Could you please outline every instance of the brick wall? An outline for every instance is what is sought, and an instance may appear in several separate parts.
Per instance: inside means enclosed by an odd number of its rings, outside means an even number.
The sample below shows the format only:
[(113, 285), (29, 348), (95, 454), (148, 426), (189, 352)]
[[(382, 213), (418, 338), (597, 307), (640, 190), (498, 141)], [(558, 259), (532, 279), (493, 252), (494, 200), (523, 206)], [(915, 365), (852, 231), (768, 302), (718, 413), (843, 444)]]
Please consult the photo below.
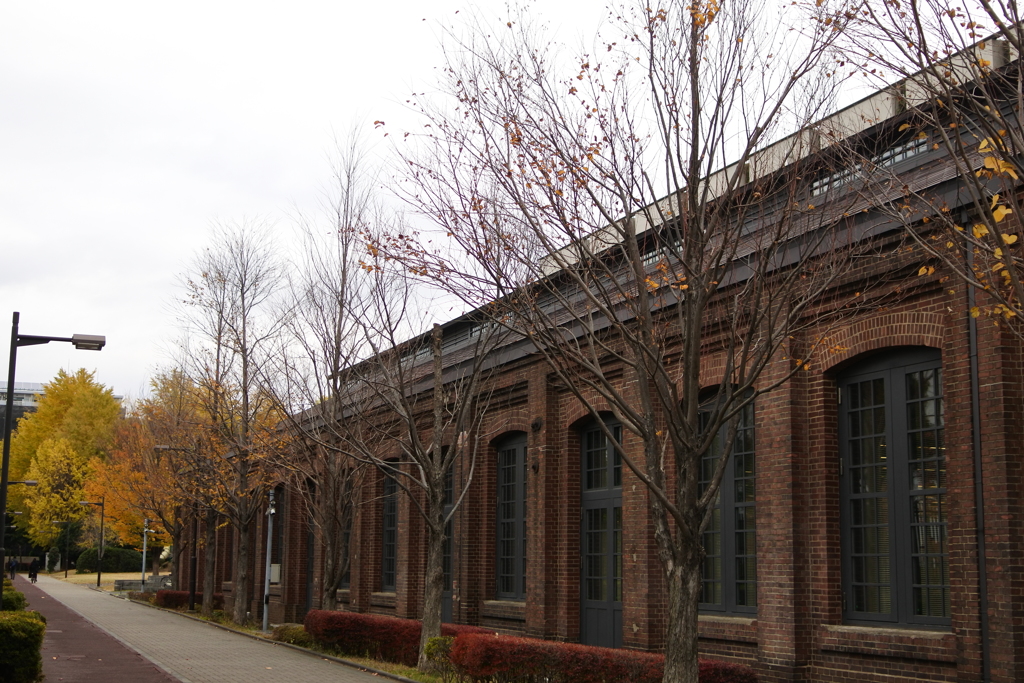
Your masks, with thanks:
[[(764, 681), (976, 681), (981, 675), (978, 549), (972, 426), (969, 327), (965, 290), (942, 273), (892, 284), (873, 305), (830, 324), (813, 326), (792, 340), (792, 348), (774, 360), (760, 380), (768, 385), (792, 369), (791, 356), (823, 339), (828, 341), (811, 356), (810, 365), (756, 405), (758, 608), (753, 616), (703, 615), (700, 622), (701, 648), (708, 655), (754, 664)], [(932, 347), (942, 352), (946, 409), (946, 445), (952, 625), (936, 629), (879, 627), (843, 622), (840, 511), (837, 376), (852, 364), (875, 353), (906, 346)], [(578, 400), (555, 380), (539, 360), (525, 359), (509, 366), (490, 380), (498, 387), (522, 386), (523, 397), (490, 411), (485, 429), (489, 445), (480, 455), (470, 491), (455, 518), (453, 550), (453, 620), (526, 635), (574, 642), (580, 635), (580, 426), (591, 418)], [(1021, 452), (1024, 427), (1024, 368), (1017, 340), (985, 319), (978, 321), (978, 353), (992, 681), (1024, 681), (1024, 459)], [(351, 589), (343, 593), (343, 609), (417, 617), (422, 609), (425, 532), (413, 505), (404, 495), (399, 506), (399, 557), (396, 593), (380, 593), (380, 475), (375, 473), (366, 486), (352, 534)], [(648, 492), (632, 473), (623, 471), (624, 561), (623, 640), (626, 647), (656, 650), (664, 645), (666, 614), (662, 573), (650, 525)], [(527, 596), (520, 602), (495, 600), (496, 439), (515, 431), (527, 435)], [(283, 581), (272, 601), (272, 620), (299, 620), (306, 609), (307, 520), (294, 492), (288, 493)], [(903, 253), (894, 262), (877, 259), (848, 276), (851, 283), (913, 264), (921, 255)], [(256, 586), (262, 586), (262, 560), (256, 552)], [(627, 434), (624, 448), (638, 454), (640, 445)], [(321, 560), (315, 553), (313, 584), (318, 585)], [(469, 468), (464, 462), (456, 481), (465, 481)]]

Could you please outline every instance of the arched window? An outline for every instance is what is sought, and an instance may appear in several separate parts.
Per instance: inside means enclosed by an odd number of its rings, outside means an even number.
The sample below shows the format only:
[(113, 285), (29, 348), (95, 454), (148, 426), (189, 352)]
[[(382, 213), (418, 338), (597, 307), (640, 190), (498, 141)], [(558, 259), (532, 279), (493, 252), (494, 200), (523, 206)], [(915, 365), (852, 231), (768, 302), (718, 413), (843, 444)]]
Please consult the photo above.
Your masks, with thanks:
[(526, 459), (526, 434), (519, 434), (499, 442), (497, 450), (496, 569), (496, 598), (506, 600), (524, 600), (526, 593), (526, 480), (527, 476)]
[(848, 621), (932, 625), (950, 624), (950, 582), (948, 561), (943, 379), (940, 352), (930, 348), (907, 348), (873, 357), (846, 371), (839, 380), (839, 425), (844, 614)]
[[(756, 613), (757, 566), (756, 559), (756, 505), (754, 406), (749, 403), (736, 418), (736, 433), (730, 454), (725, 454), (726, 429), (720, 430), (711, 449), (704, 455), (701, 465), (701, 491), (705, 489), (711, 481), (722, 456), (729, 455), (730, 461), (726, 465), (712, 518), (703, 535), (705, 559), (702, 569), (703, 588), (700, 607), (704, 611), (734, 613)], [(705, 419), (709, 412), (701, 412)]]

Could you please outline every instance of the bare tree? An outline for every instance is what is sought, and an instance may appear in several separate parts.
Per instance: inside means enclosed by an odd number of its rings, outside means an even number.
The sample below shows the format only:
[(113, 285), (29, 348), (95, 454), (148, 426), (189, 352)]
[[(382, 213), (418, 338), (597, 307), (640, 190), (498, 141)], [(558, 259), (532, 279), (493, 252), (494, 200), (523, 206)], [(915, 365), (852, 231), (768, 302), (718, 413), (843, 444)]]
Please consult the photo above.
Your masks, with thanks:
[(321, 587), (321, 608), (331, 610), (337, 608), (337, 592), (350, 568), (348, 539), (365, 468), (346, 448), (347, 441), (336, 434), (345, 430), (345, 373), (359, 358), (361, 332), (352, 314), (364, 296), (359, 258), (366, 248), (358, 237), (366, 228), (372, 208), (370, 190), (374, 175), (355, 131), (344, 145), (339, 144), (333, 170), (333, 187), (328, 191), (320, 217), (298, 217), (304, 246), (300, 261), (294, 265), (289, 292), (289, 313), (276, 363), (272, 366), (277, 382), (268, 383), (294, 438), (289, 449), (279, 461), (283, 470), (291, 473), (296, 489), (302, 496), (312, 522), (314, 535), (323, 551), (323, 577)]
[(374, 466), (407, 494), (412, 508), (423, 520), (426, 530), (426, 558), (419, 668), (428, 666), (424, 648), (429, 639), (440, 635), (444, 577), (443, 556), (451, 519), (459, 508), (473, 480), (478, 454), (488, 439), (484, 424), (492, 388), (489, 384), (490, 353), (504, 336), (498, 327), (481, 318), (463, 319), (445, 329), (436, 324), (431, 331), (406, 340), (413, 316), (411, 282), (403, 271), (379, 265), (364, 264), (371, 276), (371, 288), (356, 316), (365, 344), (364, 359), (345, 370), (344, 431), (337, 434), (357, 460)]
[[(480, 26), (448, 48), (444, 103), (423, 103), (429, 131), (406, 151), (408, 199), (441, 230), (386, 235), (372, 246), (462, 298), (495, 323), (530, 339), (562, 385), (588, 409), (623, 463), (648, 490), (649, 511), (667, 592), (665, 682), (697, 682), (697, 617), (702, 588), (703, 542), (743, 411), (800, 370), (825, 336), (829, 315), (836, 321), (866, 294), (844, 288), (852, 254), (876, 248), (853, 233), (839, 201), (820, 207), (809, 201), (803, 172), (810, 171), (820, 138), (809, 126), (825, 113), (838, 82), (829, 71), (831, 48), (845, 18), (814, 7), (818, 19), (799, 37), (757, 2), (679, 2), (614, 12), (616, 38), (577, 58), (569, 75), (560, 80), (558, 56), (522, 15), (493, 31)], [(602, 419), (606, 410), (643, 446), (640, 454), (623, 448), (623, 438)], [(725, 444), (716, 460), (716, 438)]]
[(213, 246), (203, 252), (183, 278), (187, 296), (182, 314), (187, 333), (182, 348), (182, 369), (196, 390), (195, 397), (212, 430), (208, 443), (220, 445), (221, 453), (196, 452), (195, 472), (202, 473), (211, 504), (229, 519), (235, 534), (232, 593), (234, 597), (233, 619), (238, 623), (245, 623), (251, 591), (251, 526), (260, 511), (272, 472), (270, 454), (281, 447), (280, 440), (286, 435), (276, 428), (282, 416), (262, 384), (258, 369), (264, 366), (265, 354), (271, 350), (280, 326), (271, 307), (281, 285), (280, 267), (274, 257), (265, 227), (246, 224), (220, 227), (215, 233)]
[[(889, 90), (904, 110), (902, 123), (880, 140), (861, 141), (847, 150), (847, 166), (861, 169), (863, 192), (904, 226), (922, 247), (971, 288), (972, 316), (988, 315), (1024, 340), (1024, 273), (1019, 250), (1024, 242), (1024, 225), (1019, 198), (1024, 148), (1024, 77), (1020, 61), (1024, 32), (1017, 4), (984, 0), (947, 3), (931, 0), (911, 0), (905, 3), (866, 1), (844, 37), (850, 68)], [(933, 149), (944, 151), (943, 173), (916, 174), (911, 180), (901, 179), (892, 167), (893, 150), (923, 158)], [(936, 268), (925, 264), (919, 273), (931, 277)]]

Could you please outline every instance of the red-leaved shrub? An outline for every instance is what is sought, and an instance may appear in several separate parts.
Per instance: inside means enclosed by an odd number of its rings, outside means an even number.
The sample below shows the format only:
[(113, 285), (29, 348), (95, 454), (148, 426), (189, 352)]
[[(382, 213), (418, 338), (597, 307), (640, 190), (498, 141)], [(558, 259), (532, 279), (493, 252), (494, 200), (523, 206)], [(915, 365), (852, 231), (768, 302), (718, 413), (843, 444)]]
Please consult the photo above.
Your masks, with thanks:
[[(663, 677), (664, 655), (515, 637), (478, 634), (463, 634), (456, 638), (451, 651), (451, 663), (465, 676), (475, 681), (495, 680), (501, 683), (524, 681), (548, 681), (554, 683), (660, 683)], [(702, 683), (757, 683), (756, 674), (747, 666), (714, 660), (701, 660), (699, 676)]]
[[(164, 589), (157, 591), (153, 604), (157, 606), (169, 609), (179, 609), (186, 608), (189, 603), (189, 591), (177, 591)], [(214, 593), (213, 598), (213, 609), (222, 610), (224, 603), (224, 595), (221, 593)], [(197, 604), (201, 604), (202, 596), (197, 593)]]
[[(421, 625), (419, 621), (379, 615), (335, 611), (311, 610), (305, 617), (304, 626), (307, 633), (319, 644), (337, 649), (343, 653), (355, 656), (367, 656), (377, 659), (413, 666), (417, 664)], [(472, 633), (483, 634), (494, 634), (491, 630), (471, 626), (442, 624), (442, 636), (455, 636)]]

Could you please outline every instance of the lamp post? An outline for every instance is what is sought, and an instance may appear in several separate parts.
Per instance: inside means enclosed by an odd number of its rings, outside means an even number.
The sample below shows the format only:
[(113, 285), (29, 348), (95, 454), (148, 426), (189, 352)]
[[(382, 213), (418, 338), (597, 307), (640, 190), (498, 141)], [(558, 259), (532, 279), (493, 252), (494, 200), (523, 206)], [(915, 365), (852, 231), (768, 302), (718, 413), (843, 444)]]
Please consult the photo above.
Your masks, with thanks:
[(73, 522), (70, 520), (65, 521), (53, 520), (52, 519), (51, 524), (56, 525), (65, 525), (65, 555), (62, 559), (62, 564), (64, 569), (65, 579), (67, 579), (70, 560), (70, 526)]
[(269, 598), (273, 535), (273, 521), (276, 510), (274, 488), (269, 491), (269, 502), (267, 512), (267, 538), (264, 589), (262, 630), (265, 632), (269, 630)]
[[(3, 432), (2, 462), (0, 462), (0, 517), (6, 512), (10, 457), (10, 449), (12, 429), (14, 400), (14, 387), (16, 372), (16, 355), (17, 347), (44, 344), (54, 341), (72, 343), (76, 349), (101, 351), (106, 342), (104, 336), (75, 334), (70, 337), (56, 337), (19, 334), (20, 312), (13, 313), (9, 361), (9, 370), (7, 384), (7, 399)], [(5, 530), (0, 527), (0, 566), (4, 566), (6, 553), (4, 546)]]
[[(197, 556), (198, 534), (198, 506), (193, 506), (192, 533), (189, 579), (189, 611), (194, 613), (197, 588)], [(212, 552), (208, 548), (205, 552)]]
[(141, 578), (142, 590), (145, 590), (146, 566), (146, 561), (148, 538), (149, 534), (157, 532), (154, 530), (150, 530), (148, 526), (150, 519), (144, 519), (143, 540), (142, 565)]
[(102, 496), (99, 502), (80, 501), (79, 505), (88, 505), (99, 506), (101, 513), (100, 533), (97, 559), (97, 588), (101, 587), (102, 561), (104, 542), (104, 529), (105, 507), (105, 498)]

